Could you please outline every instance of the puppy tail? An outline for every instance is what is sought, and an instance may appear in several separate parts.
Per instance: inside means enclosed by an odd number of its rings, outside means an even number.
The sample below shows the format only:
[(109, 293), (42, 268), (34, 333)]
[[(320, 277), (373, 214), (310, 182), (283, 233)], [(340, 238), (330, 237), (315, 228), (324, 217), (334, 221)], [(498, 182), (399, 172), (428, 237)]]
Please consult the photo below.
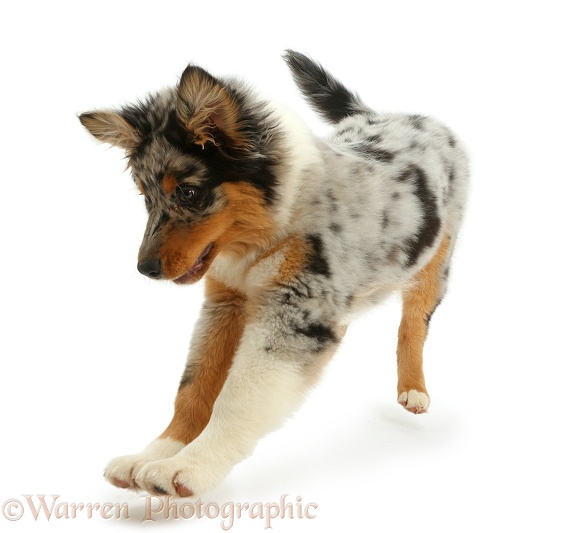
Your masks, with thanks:
[(286, 50), (284, 57), (300, 90), (311, 105), (322, 117), (334, 124), (349, 116), (361, 113), (374, 113), (371, 109), (364, 104), (357, 95), (346, 88), (342, 83), (337, 80), (320, 65), (307, 56), (291, 50)]

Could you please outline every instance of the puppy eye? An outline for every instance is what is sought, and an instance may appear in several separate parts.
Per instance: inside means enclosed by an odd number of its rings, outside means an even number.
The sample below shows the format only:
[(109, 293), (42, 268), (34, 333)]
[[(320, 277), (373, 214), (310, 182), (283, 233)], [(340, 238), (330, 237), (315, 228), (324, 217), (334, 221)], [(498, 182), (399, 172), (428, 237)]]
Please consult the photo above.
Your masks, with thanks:
[(178, 187), (176, 192), (178, 200), (182, 203), (189, 203), (194, 199), (197, 194), (197, 188), (191, 186), (183, 185)]

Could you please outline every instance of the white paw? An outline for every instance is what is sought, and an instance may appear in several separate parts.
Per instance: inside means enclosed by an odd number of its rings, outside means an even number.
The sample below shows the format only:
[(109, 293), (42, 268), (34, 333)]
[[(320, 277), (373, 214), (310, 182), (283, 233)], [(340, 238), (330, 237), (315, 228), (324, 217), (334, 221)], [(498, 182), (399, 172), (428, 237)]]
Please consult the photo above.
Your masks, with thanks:
[(205, 461), (200, 460), (190, 453), (182, 453), (170, 458), (149, 463), (142, 467), (136, 477), (135, 482), (138, 487), (154, 495), (167, 495), (185, 497), (198, 496), (217, 486), (224, 476), (219, 473), (217, 468), (210, 468)]
[(410, 390), (408, 391), (402, 392), (398, 398), (398, 403), (402, 405), (406, 409), (411, 412), (415, 414), (420, 414), (426, 412), (429, 406), (430, 402), (429, 396), (425, 392), (421, 392), (414, 390)]
[(170, 457), (178, 453), (184, 446), (184, 444), (170, 439), (157, 439), (150, 444), (142, 453), (118, 457), (110, 461), (104, 472), (104, 477), (112, 484), (120, 488), (125, 488), (137, 490), (138, 487), (135, 481), (136, 476), (143, 466), (153, 461)]

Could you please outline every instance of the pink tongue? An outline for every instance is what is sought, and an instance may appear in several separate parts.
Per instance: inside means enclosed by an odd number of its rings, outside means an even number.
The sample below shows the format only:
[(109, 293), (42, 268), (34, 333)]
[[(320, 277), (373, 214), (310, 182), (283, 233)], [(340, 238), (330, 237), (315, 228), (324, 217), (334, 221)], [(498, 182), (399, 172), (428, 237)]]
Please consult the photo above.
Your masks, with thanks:
[(189, 271), (189, 273), (195, 273), (203, 267), (204, 263), (204, 259), (208, 254), (212, 248), (212, 244), (210, 244), (203, 252), (196, 263), (193, 266)]
[(189, 274), (194, 273), (195, 273), (202, 268), (203, 264), (203, 262), (204, 261), (200, 260), (188, 271)]

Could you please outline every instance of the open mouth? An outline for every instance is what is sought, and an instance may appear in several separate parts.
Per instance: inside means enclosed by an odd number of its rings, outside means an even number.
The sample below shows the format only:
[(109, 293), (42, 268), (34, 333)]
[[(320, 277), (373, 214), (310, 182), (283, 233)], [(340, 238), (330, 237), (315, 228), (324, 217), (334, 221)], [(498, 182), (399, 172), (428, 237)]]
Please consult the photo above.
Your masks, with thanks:
[(208, 256), (213, 247), (213, 242), (208, 245), (200, 255), (194, 265), (183, 275), (173, 280), (176, 284), (184, 284), (192, 282), (198, 280), (201, 275), (203, 274), (208, 263), (207, 262)]

